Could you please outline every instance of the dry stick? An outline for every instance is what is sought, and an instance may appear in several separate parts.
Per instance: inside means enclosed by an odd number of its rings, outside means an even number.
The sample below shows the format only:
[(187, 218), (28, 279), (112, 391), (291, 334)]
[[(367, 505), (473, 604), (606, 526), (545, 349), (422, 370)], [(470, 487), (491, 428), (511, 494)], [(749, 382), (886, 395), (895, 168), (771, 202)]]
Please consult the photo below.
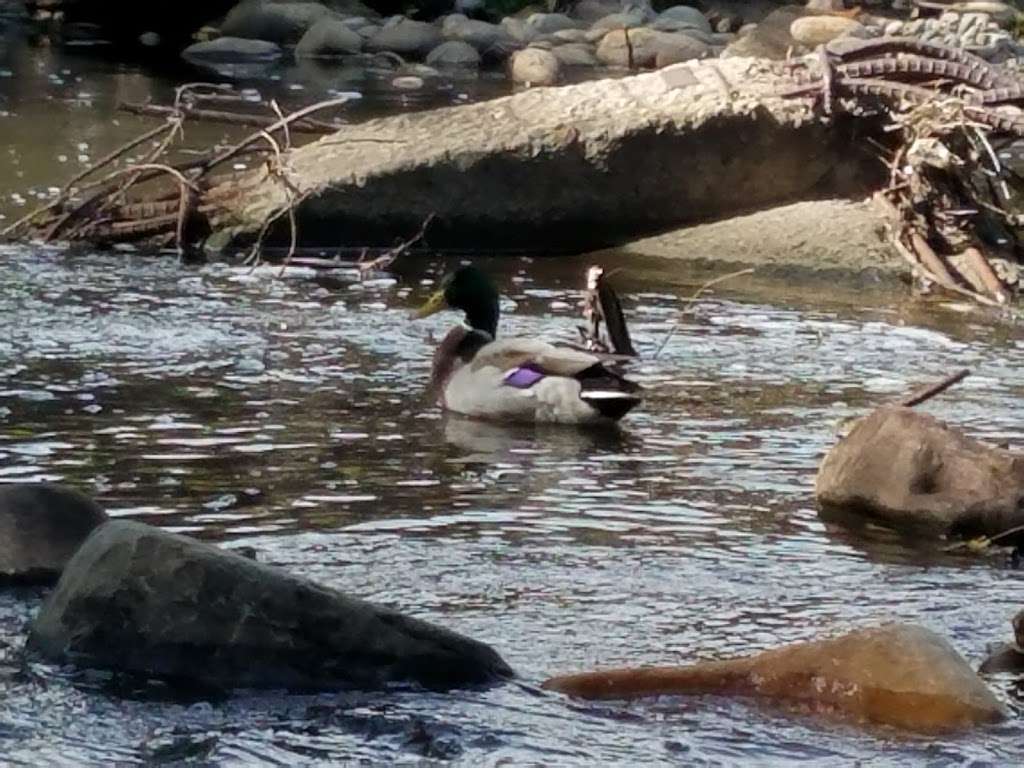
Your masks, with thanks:
[[(275, 118), (259, 115), (251, 115), (235, 112), (198, 107), (187, 104), (178, 109), (160, 105), (123, 102), (117, 105), (119, 110), (133, 114), (145, 116), (169, 116), (179, 113), (191, 118), (233, 125), (265, 128), (276, 124)], [(322, 135), (336, 131), (339, 127), (322, 121), (302, 120), (292, 126), (294, 131)]]
[(361, 277), (373, 269), (382, 269), (387, 267), (414, 245), (423, 239), (430, 224), (434, 219), (436, 214), (432, 212), (423, 221), (418, 232), (411, 238), (390, 249), (381, 255), (369, 261), (363, 261), (363, 255), (357, 264), (357, 268)]
[(906, 396), (896, 403), (897, 406), (908, 408), (921, 404), (943, 392), (966, 378), (971, 373), (970, 369), (964, 368), (950, 375), (935, 383)]
[[(265, 129), (268, 133), (292, 123), (305, 116), (321, 110), (343, 105), (351, 101), (352, 97), (344, 97), (316, 103), (292, 113), (282, 120), (277, 121)], [(260, 133), (255, 133), (205, 163), (202, 167), (202, 173), (208, 172), (212, 168), (228, 160), (260, 138)]]
[(1006, 304), (1009, 298), (1002, 282), (983, 253), (977, 247), (969, 247), (964, 251), (963, 255), (968, 266), (975, 274), (987, 290), (999, 304)]
[[(915, 246), (923, 246), (925, 250), (915, 249), (920, 262), (925, 263), (925, 259), (933, 258), (943, 267), (945, 278), (951, 281), (947, 283), (942, 280), (936, 280), (944, 288), (951, 291), (971, 298), (981, 304), (994, 307), (1002, 307), (1001, 303), (984, 295), (962, 287), (954, 282), (946, 267), (917, 232), (911, 232), (911, 239)], [(931, 270), (931, 263), (927, 268)]]
[(174, 110), (181, 110), (183, 96), (191, 95), (200, 88), (206, 88), (213, 91), (221, 93), (230, 92), (234, 92), (234, 87), (229, 84), (223, 84), (204, 82), (187, 82), (175, 88)]
[(957, 285), (955, 279), (948, 269), (945, 263), (935, 252), (918, 231), (912, 230), (909, 237), (912, 250), (916, 252), (922, 264), (936, 277), (939, 284), (946, 288), (952, 288)]
[(631, 71), (635, 69), (634, 53), (628, 27), (623, 27), (624, 39), (627, 52), (627, 68)]
[[(697, 300), (705, 291), (716, 285), (734, 278), (754, 273), (754, 268), (747, 268), (742, 270), (724, 275), (709, 281), (700, 286), (696, 292), (689, 297), (680, 311), (680, 315), (684, 314)], [(679, 326), (679, 321), (677, 320), (670, 329), (652, 357), (652, 360), (657, 358), (667, 345)]]
[(270, 104), (271, 107), (280, 121), (284, 121), (286, 122), (282, 122), (282, 132), (284, 136), (284, 140), (285, 148), (291, 150), (291, 138), (288, 123), (285, 120), (285, 116), (282, 112), (276, 100), (277, 99), (271, 99)]

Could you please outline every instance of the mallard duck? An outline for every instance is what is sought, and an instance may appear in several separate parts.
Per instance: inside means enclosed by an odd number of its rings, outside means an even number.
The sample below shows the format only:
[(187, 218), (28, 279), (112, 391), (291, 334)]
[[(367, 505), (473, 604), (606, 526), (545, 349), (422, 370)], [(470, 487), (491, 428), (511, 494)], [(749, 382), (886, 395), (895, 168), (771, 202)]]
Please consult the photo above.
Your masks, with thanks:
[(475, 266), (463, 266), (443, 279), (440, 287), (414, 315), (421, 319), (448, 308), (465, 312), (465, 324), (452, 329), (435, 351), (431, 377), (431, 391), (435, 392), (442, 408), (471, 417), (498, 421), (581, 424), (617, 421), (641, 401), (640, 387), (606, 366), (607, 359), (582, 351), (528, 338), (496, 339), (499, 314), (499, 294), (489, 278)]

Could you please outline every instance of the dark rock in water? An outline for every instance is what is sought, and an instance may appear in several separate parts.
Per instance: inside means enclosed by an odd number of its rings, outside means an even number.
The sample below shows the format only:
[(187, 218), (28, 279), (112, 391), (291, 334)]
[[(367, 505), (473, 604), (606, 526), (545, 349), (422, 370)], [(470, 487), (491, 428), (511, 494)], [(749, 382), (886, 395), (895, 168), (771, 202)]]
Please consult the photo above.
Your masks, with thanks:
[(67, 562), (96, 527), (107, 520), (107, 515), (95, 502), (77, 491), (62, 486), (39, 483), (0, 486), (0, 583), (51, 584), (59, 578)]
[(356, 54), (361, 51), (363, 43), (362, 36), (339, 19), (329, 17), (325, 17), (320, 19), (307, 30), (295, 48), (295, 56), (300, 58), (305, 57), (333, 57)]
[(487, 683), (512, 676), (513, 672), (491, 647), (442, 628), (378, 606), (200, 542), (135, 522), (112, 521), (97, 529), (71, 561), (31, 627), (29, 647), (52, 660), (185, 680), (222, 687), (281, 687), (303, 689), (376, 688), (392, 682), (414, 682), (435, 688)]
[(325, 6), (314, 2), (304, 2), (278, 3), (261, 0), (248, 0), (236, 6), (227, 16), (221, 26), (221, 31), (225, 36), (263, 40), (283, 45), (295, 44), (316, 21), (332, 13)]
[(1017, 674), (1024, 673), (1024, 651), (1014, 643), (1002, 643), (990, 651), (988, 655), (978, 668), (979, 673), (986, 674), (1006, 673)]
[(1018, 674), (1024, 673), (1024, 611), (1019, 611), (1012, 621), (1015, 637), (1014, 642), (1000, 644), (992, 650), (980, 666), (978, 671), (983, 674), (1002, 673), (1009, 673)]
[[(1024, 524), (1024, 455), (981, 443), (935, 418), (908, 408), (882, 407), (856, 422), (851, 432), (833, 447), (819, 467), (815, 488), (817, 499), (824, 516), (854, 516), (881, 521), (896, 529), (906, 529), (935, 536), (993, 536)], [(1023, 537), (1001, 539), (1008, 546)]]
[(199, 42), (189, 46), (182, 52), (182, 57), (188, 60), (212, 62), (236, 62), (271, 61), (280, 57), (282, 52), (279, 46), (275, 43), (259, 40), (230, 37), (222, 37), (209, 41)]

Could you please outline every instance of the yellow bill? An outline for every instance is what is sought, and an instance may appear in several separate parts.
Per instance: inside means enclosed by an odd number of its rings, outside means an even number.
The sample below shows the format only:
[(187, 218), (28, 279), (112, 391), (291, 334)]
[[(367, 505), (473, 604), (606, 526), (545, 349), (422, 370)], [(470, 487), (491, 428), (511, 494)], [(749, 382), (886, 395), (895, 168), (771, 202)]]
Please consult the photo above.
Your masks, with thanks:
[(447, 307), (443, 289), (432, 294), (423, 305), (414, 312), (413, 317), (417, 319), (425, 318), (445, 309)]

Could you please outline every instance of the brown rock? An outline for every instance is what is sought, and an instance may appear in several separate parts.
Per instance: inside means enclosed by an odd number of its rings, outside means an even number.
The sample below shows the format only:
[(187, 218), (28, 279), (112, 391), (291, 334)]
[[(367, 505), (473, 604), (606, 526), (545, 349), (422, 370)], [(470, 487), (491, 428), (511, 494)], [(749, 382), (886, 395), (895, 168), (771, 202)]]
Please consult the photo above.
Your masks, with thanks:
[(790, 34), (795, 42), (812, 48), (829, 42), (843, 36), (857, 36), (865, 34), (866, 30), (859, 22), (845, 17), (821, 15), (823, 16), (809, 16), (797, 19), (790, 25)]
[(511, 75), (514, 82), (536, 86), (548, 86), (556, 84), (560, 78), (561, 65), (558, 58), (549, 51), (532, 47), (517, 52), (512, 56), (511, 65)]
[(857, 421), (850, 433), (833, 447), (820, 466), (816, 480), (815, 493), (823, 514), (856, 514), (878, 519), (897, 528), (907, 528), (936, 535), (992, 536), (1024, 523), (1024, 456), (980, 442), (937, 419), (909, 408), (883, 407)]
[[(597, 58), (603, 63), (610, 66), (644, 68), (665, 65), (682, 61), (705, 58), (710, 52), (710, 48), (702, 42), (684, 34), (668, 33), (645, 28), (627, 30), (619, 29), (608, 32), (601, 40), (596, 52)], [(658, 64), (659, 55), (664, 60), (662, 64)]]
[(906, 624), (892, 624), (854, 631), (836, 638), (800, 643), (741, 658), (697, 663), (691, 666), (618, 669), (551, 678), (542, 687), (589, 699), (628, 699), (656, 695), (708, 694), (758, 697), (854, 721), (887, 725), (918, 732), (933, 733), (962, 729), (1006, 718), (1002, 705), (952, 646), (927, 628)]

